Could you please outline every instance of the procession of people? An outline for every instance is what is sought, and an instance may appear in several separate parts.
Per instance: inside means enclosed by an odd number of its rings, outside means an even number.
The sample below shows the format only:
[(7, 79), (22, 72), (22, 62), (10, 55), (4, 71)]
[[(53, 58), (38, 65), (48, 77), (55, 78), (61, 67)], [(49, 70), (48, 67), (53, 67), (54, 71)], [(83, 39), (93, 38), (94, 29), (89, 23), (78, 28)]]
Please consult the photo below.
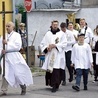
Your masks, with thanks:
[[(72, 22), (69, 22), (68, 25), (64, 22), (63, 21), (60, 25), (60, 32), (58, 26), (59, 22), (56, 20), (52, 21), (51, 30), (48, 31), (45, 35), (40, 44), (42, 51), (45, 55), (45, 61), (42, 67), (46, 72), (45, 78), (46, 80), (46, 86), (48, 86), (52, 87), (51, 91), (54, 92), (58, 91), (61, 83), (63, 86), (66, 85), (66, 67), (67, 67), (69, 75), (69, 82), (72, 82), (74, 78), (74, 73), (75, 75), (76, 84), (71, 87), (76, 91), (80, 91), (81, 77), (82, 75), (83, 77), (84, 90), (88, 90), (88, 76), (91, 71), (89, 70), (92, 68), (94, 68), (94, 80), (93, 82), (97, 81), (98, 73), (98, 66), (97, 68), (98, 62), (97, 63), (98, 55), (98, 33), (97, 35), (98, 27), (97, 25), (94, 31), (94, 33), (88, 25), (85, 19), (83, 17), (79, 22), (79, 29), (77, 30), (75, 30), (74, 25)], [(56, 42), (58, 37), (58, 41), (59, 42), (55, 43), (55, 40)], [(62, 35), (62, 31), (63, 33), (63, 37), (61, 37)], [(59, 54), (64, 54), (62, 55)], [(55, 84), (53, 85), (50, 84)]]
[[(45, 80), (46, 86), (48, 86), (52, 87), (51, 92), (53, 93), (59, 90), (60, 88), (60, 84), (64, 86), (66, 85), (66, 68), (67, 66), (68, 74), (69, 79), (68, 77), (69, 82), (73, 82), (74, 76), (75, 73), (76, 77), (75, 76), (76, 83), (71, 87), (76, 91), (80, 91), (81, 78), (83, 75), (83, 78), (84, 90), (88, 90), (88, 77), (91, 67), (93, 67), (94, 71), (94, 82), (98, 81), (97, 79), (98, 75), (98, 28), (98, 24), (96, 27), (93, 32), (91, 29), (84, 18), (80, 20), (80, 28), (77, 32), (74, 27), (74, 24), (71, 22), (68, 23), (62, 22), (60, 24), (58, 20), (53, 20), (50, 24), (50, 30), (46, 32), (46, 33), (42, 39), (40, 46), (42, 53), (45, 54), (45, 60), (43, 64), (42, 69), (46, 71), (45, 76)], [(21, 90), (21, 95), (25, 95), (26, 93), (26, 87), (32, 84), (33, 84), (33, 80), (32, 73), (30, 69), (22, 55), (20, 50), (23, 49), (26, 53), (27, 49), (27, 39), (26, 31), (24, 28), (25, 24), (24, 23), (20, 23), (20, 27), (18, 32), (15, 32), (14, 27), (15, 29), (15, 26), (13, 22), (10, 22), (6, 23), (6, 30), (7, 32), (4, 40), (2, 36), (0, 39), (0, 54), (2, 73), (2, 77), (1, 92), (0, 96), (4, 96), (7, 95), (8, 88), (8, 84), (9, 85), (13, 87), (17, 87), (20, 86)], [(3, 65), (4, 63), (2, 57), (5, 57), (5, 71), (3, 70), (4, 66)], [(4, 50), (3, 46), (4, 44), (5, 48)]]

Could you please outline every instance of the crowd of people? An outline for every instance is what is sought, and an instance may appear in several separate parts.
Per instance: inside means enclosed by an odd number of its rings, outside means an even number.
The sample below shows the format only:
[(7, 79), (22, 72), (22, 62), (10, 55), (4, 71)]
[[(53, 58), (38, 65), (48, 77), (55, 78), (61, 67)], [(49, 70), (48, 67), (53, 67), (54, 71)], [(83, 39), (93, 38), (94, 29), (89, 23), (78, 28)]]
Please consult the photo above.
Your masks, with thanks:
[(80, 19), (79, 24), (77, 29), (72, 22), (69, 22), (68, 25), (64, 22), (63, 21), (60, 25), (60, 30), (59, 27), (59, 22), (56, 20), (52, 21), (50, 30), (46, 33), (41, 42), (40, 45), (42, 51), (45, 55), (45, 61), (42, 67), (46, 72), (45, 78), (46, 82), (46, 86), (48, 86), (52, 87), (51, 91), (54, 92), (56, 92), (59, 88), (60, 84), (65, 85), (66, 85), (66, 72), (65, 68), (67, 67), (69, 75), (69, 82), (72, 82), (73, 80), (73, 76), (75, 73), (76, 77), (76, 81), (75, 85), (72, 86), (73, 89), (77, 91), (80, 91), (81, 76), (83, 75), (83, 78), (84, 90), (88, 90), (88, 85), (87, 87), (88, 81), (88, 75), (92, 66), (94, 69), (94, 81), (97, 81), (98, 73), (98, 61), (97, 63), (98, 56), (97, 51), (98, 53), (98, 27), (97, 25), (93, 32), (86, 22), (86, 20), (84, 19)]
[[(52, 87), (51, 92), (56, 92), (59, 88), (60, 84), (65, 85), (66, 85), (66, 67), (67, 67), (69, 75), (69, 82), (72, 82), (74, 77), (73, 77), (75, 73), (76, 77), (76, 82), (72, 87), (75, 91), (80, 91), (81, 77), (83, 74), (83, 78), (84, 90), (88, 90), (88, 75), (91, 67), (93, 67), (94, 71), (94, 82), (98, 81), (97, 79), (98, 75), (98, 24), (96, 27), (92, 32), (91, 28), (87, 24), (85, 19), (80, 19), (79, 27), (78, 28), (74, 27), (74, 25), (71, 21), (67, 24), (64, 22), (61, 23), (59, 29), (59, 22), (56, 20), (52, 21), (50, 28), (50, 29), (45, 35), (42, 40), (40, 44), (40, 47), (42, 51), (45, 55), (45, 61), (42, 67), (46, 72), (45, 77), (46, 82), (46, 86), (48, 86)], [(7, 95), (8, 88), (8, 84), (9, 85), (13, 87), (17, 87), (20, 86), (21, 90), (21, 95), (25, 95), (26, 93), (26, 87), (33, 83), (33, 78), (30, 69), (25, 60), (21, 54), (21, 50), (27, 51), (27, 34), (25, 29), (25, 25), (24, 23), (20, 23), (18, 32), (14, 31), (15, 26), (13, 22), (8, 22), (6, 25), (6, 29), (7, 33), (5, 38), (4, 40), (2, 36), (0, 39), (0, 54), (4, 56), (5, 54), (5, 71), (3, 70), (4, 66), (3, 67), (4, 63), (2, 59), (1, 62), (2, 72), (3, 76), (2, 79), (1, 92), (0, 96), (4, 96)], [(5, 49), (3, 48), (4, 46), (5, 44)]]

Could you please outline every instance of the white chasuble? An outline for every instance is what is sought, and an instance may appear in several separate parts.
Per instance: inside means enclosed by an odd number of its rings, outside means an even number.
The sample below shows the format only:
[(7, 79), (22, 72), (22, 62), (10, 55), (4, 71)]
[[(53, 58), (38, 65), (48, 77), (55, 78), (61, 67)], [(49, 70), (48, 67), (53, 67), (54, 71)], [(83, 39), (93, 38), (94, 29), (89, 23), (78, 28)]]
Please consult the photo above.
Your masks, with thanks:
[(48, 44), (55, 44), (56, 46), (56, 48), (53, 48), (49, 53), (48, 51), (45, 55), (45, 61), (42, 67), (42, 69), (47, 70), (49, 70), (51, 73), (53, 70), (53, 68), (59, 69), (62, 68), (60, 69), (65, 69), (65, 58), (64, 49), (67, 45), (67, 41), (65, 33), (61, 31), (55, 34), (52, 34), (49, 30), (44, 37), (40, 45), (41, 46), (42, 52), (50, 45)]

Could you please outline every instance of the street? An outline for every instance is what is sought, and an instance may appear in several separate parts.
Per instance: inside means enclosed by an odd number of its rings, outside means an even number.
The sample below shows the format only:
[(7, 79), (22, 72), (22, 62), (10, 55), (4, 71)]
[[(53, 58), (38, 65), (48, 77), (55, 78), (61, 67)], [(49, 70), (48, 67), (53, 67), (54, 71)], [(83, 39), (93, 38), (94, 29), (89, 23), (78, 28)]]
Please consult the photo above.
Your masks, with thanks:
[[(28, 87), (27, 86), (27, 91), (26, 95), (20, 95), (21, 89), (19, 88), (15, 88), (9, 87), (7, 96), (5, 96), (3, 97), (10, 98), (14, 98), (12, 97), (17, 98), (23, 98), (21, 97), (26, 98), (97, 98), (98, 94), (98, 83), (92, 83), (93, 79), (93, 75), (92, 78), (89, 74), (89, 77), (88, 90), (86, 91), (83, 90), (83, 83), (81, 79), (81, 85), (80, 90), (81, 88), (80, 92), (77, 92), (72, 89), (72, 86), (75, 82), (75, 80), (71, 83), (68, 82), (68, 77), (67, 80), (66, 86), (62, 86), (61, 84), (59, 89), (56, 93), (52, 93), (51, 90), (51, 88), (50, 87), (46, 87), (45, 85), (44, 76), (34, 76), (34, 85), (32, 85)], [(1, 82), (0, 80), (0, 84), (1, 86)]]

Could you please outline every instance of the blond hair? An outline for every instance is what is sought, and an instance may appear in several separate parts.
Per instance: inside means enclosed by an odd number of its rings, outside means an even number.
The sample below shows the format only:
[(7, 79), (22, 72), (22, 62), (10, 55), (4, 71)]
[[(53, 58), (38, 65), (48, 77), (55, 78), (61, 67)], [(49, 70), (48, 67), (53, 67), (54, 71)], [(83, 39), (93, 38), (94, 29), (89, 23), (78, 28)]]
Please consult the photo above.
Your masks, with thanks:
[(81, 18), (80, 21), (84, 20), (85, 22), (85, 19), (83, 18)]

